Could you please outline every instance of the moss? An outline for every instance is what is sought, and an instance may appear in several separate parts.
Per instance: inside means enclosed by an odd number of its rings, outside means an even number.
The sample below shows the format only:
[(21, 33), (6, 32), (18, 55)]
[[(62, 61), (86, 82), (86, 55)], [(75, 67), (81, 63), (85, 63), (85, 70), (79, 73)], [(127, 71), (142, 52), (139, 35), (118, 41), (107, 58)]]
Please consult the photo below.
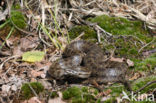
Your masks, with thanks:
[(84, 99), (75, 97), (73, 98), (72, 99), (72, 103), (86, 103), (86, 101)]
[(21, 9), (20, 4), (14, 4), (12, 7), (13, 10)]
[(25, 99), (23, 100), (28, 99), (34, 96), (33, 92), (30, 88), (29, 85), (30, 83), (30, 85), (37, 94), (38, 94), (44, 90), (44, 88), (42, 84), (38, 82), (33, 82), (29, 83), (26, 83), (22, 85), (21, 90), (21, 95), (22, 99)]
[[(104, 48), (109, 51), (112, 51), (112, 49), (115, 49), (115, 55), (118, 57), (125, 57), (130, 59), (135, 58), (141, 58), (141, 56), (138, 52), (143, 45), (142, 43), (146, 44), (147, 43), (151, 42), (153, 39), (153, 37), (149, 35), (148, 34), (148, 30), (144, 30), (143, 27), (143, 22), (139, 21), (131, 21), (127, 19), (119, 17), (111, 17), (105, 15), (99, 16), (98, 16), (94, 18), (90, 18), (86, 20), (93, 22), (94, 24), (95, 22), (106, 31), (112, 33), (112, 34), (118, 36), (114, 38), (109, 38), (108, 42), (105, 42), (105, 38), (101, 38), (102, 41), (104, 45)], [(69, 35), (71, 39), (73, 39), (77, 37), (83, 32), (84, 32), (84, 35), (80, 38), (86, 40), (91, 40), (96, 41), (97, 37), (96, 32), (91, 28), (87, 26), (81, 25), (83, 26), (76, 26), (72, 28), (69, 32)], [(154, 46), (155, 48), (156, 44), (153, 45), (149, 45), (143, 50), (148, 50), (152, 48)], [(156, 42), (156, 38), (155, 41), (153, 42)]]
[(57, 92), (55, 91), (53, 91), (50, 96), (50, 98), (54, 98), (59, 96)]
[(112, 97), (114, 97), (119, 96), (122, 92), (123, 90), (126, 91), (125, 87), (123, 86), (125, 85), (119, 85), (119, 83), (115, 84), (114, 84), (108, 88), (106, 89), (111, 89), (113, 91), (110, 93)]
[(154, 69), (156, 66), (156, 53), (143, 60), (135, 60), (134, 65), (135, 63), (134, 69), (135, 67), (135, 70), (145, 71), (149, 71), (154, 70)]
[(81, 97), (81, 92), (80, 88), (74, 86), (74, 87), (69, 88), (63, 92), (63, 99), (68, 99), (75, 96), (77, 97)]
[(81, 25), (83, 26), (76, 26), (72, 28), (69, 32), (69, 35), (70, 39), (73, 39), (77, 37), (83, 32), (84, 32), (84, 34), (81, 38), (81, 39), (88, 40), (89, 39), (90, 40), (94, 40), (94, 42), (97, 38), (96, 32), (91, 28), (87, 26)]
[(98, 25), (108, 32), (112, 33), (114, 35), (134, 35), (138, 37), (142, 40), (145, 40), (147, 42), (151, 40), (151, 38), (146, 38), (149, 36), (145, 35), (149, 32), (148, 31), (143, 29), (142, 26), (143, 28), (143, 22), (139, 21), (131, 21), (127, 19), (119, 17), (110, 17), (106, 15), (101, 15), (103, 16), (98, 16), (94, 18), (90, 18), (88, 19), (89, 21), (98, 23)]
[[(152, 75), (153, 76), (145, 77), (141, 78), (137, 80), (134, 82), (133, 81), (132, 88), (134, 91), (135, 91), (139, 89), (149, 82), (152, 81), (156, 80), (156, 76)], [(152, 90), (155, 89), (156, 85), (155, 83), (153, 84), (152, 84), (145, 88), (141, 91), (140, 92), (141, 94)]]
[(11, 13), (11, 19), (14, 24), (18, 27), (22, 29), (23, 29), (27, 26), (25, 18), (23, 14), (21, 13), (23, 12), (17, 11), (12, 10)]
[(12, 21), (11, 23), (10, 21), (10, 25), (13, 26), (12, 23), (14, 24), (19, 28), (23, 29), (27, 26), (26, 22), (26, 18), (22, 13), (20, 10), (21, 9), (19, 4), (16, 4), (12, 6), (11, 11), (11, 18), (8, 19)]
[(95, 103), (96, 99), (95, 99), (94, 95), (97, 94), (97, 90), (93, 88), (85, 87), (80, 87), (82, 88), (77, 87), (73, 86), (75, 87), (71, 87), (64, 91), (63, 92), (63, 99), (67, 100), (71, 100), (72, 103), (84, 103), (88, 102), (91, 103)]
[(125, 85), (120, 85), (120, 83), (116, 83), (104, 89), (104, 92), (108, 90), (109, 88), (111, 90), (110, 94), (107, 96), (109, 96), (106, 101), (103, 102), (105, 103), (116, 103), (116, 97), (119, 97), (122, 93), (123, 91), (127, 91), (125, 87), (123, 86)]
[(138, 52), (142, 45), (141, 44), (137, 39), (130, 37), (125, 37), (127, 38), (123, 37), (118, 37), (120, 38), (116, 38), (115, 40), (108, 44), (104, 46), (106, 49), (106, 50), (111, 51), (113, 50), (111, 49), (115, 49), (115, 53), (114, 51), (115, 56), (119, 57), (123, 57), (131, 59), (132, 58), (139, 58), (140, 56)]
[(88, 87), (83, 87), (81, 88), (82, 92), (88, 93)]
[(103, 102), (106, 103), (116, 103), (116, 101), (117, 103), (116, 98), (112, 97), (111, 98)]
[(83, 97), (79, 98), (75, 97), (72, 98), (72, 103), (85, 103), (89, 102), (90, 103), (95, 103), (95, 99), (93, 95), (89, 94), (84, 94)]
[[(98, 16), (94, 18), (90, 18), (86, 20), (93, 22), (94, 24), (95, 22), (106, 31), (116, 36), (119, 36), (116, 38), (111, 38), (112, 40), (108, 43), (104, 43), (106, 48), (111, 51), (113, 46), (113, 50), (115, 46), (116, 47), (116, 51), (115, 52), (119, 58), (120, 57), (123, 56), (132, 59), (130, 58), (138, 57), (136, 58), (140, 57), (139, 52), (138, 54), (139, 49), (143, 46), (142, 42), (146, 44), (147, 43), (151, 42), (153, 39), (153, 37), (149, 35), (148, 30), (144, 30), (143, 27), (143, 22), (139, 21), (131, 21), (127, 19), (119, 17), (110, 17), (106, 15), (101, 15), (103, 16)], [(152, 46), (156, 46), (156, 44), (154, 45), (149, 45), (143, 50), (148, 50), (152, 48)], [(155, 41), (153, 42), (156, 42), (156, 38)]]

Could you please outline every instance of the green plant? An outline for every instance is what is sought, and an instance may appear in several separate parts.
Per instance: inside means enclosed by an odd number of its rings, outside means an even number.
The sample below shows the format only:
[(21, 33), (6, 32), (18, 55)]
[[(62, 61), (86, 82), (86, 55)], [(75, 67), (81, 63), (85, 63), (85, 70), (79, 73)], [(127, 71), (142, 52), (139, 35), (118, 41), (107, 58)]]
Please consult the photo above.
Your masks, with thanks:
[[(21, 97), (22, 99), (28, 99), (32, 97), (35, 96), (34, 92), (37, 94), (38, 94), (44, 90), (44, 86), (40, 83), (39, 82), (31, 82), (31, 83), (26, 83), (22, 85), (22, 87), (21, 87)], [(32, 90), (32, 89), (34, 89)], [(33, 90), (35, 90), (33, 91)]]
[(24, 29), (27, 25), (26, 22), (26, 18), (25, 17), (22, 13), (22, 12), (16, 10), (20, 9), (20, 6), (18, 5), (14, 5), (11, 10), (10, 16), (4, 23), (0, 25), (0, 29), (1, 29), (6, 26), (8, 26), (10, 29), (10, 31), (5, 40), (0, 47), (1, 49), (3, 47), (7, 39), (9, 39), (9, 38), (12, 34), (14, 30), (15, 32), (16, 28)]
[(99, 94), (98, 93), (98, 91), (96, 89), (87, 87), (79, 87), (81, 88), (77, 87), (73, 86), (75, 87), (71, 87), (61, 93), (63, 93), (63, 99), (67, 100), (71, 100), (72, 103), (88, 103), (86, 102), (90, 103), (94, 103), (98, 100), (95, 99), (95, 95)]
[(97, 35), (95, 31), (91, 28), (87, 26), (83, 25), (81, 26), (76, 26), (72, 28), (69, 32), (69, 35), (71, 39), (75, 39), (77, 37), (83, 32), (84, 32), (84, 34), (81, 38), (81, 39), (88, 40), (92, 40), (96, 41), (97, 39)]
[[(139, 79), (132, 83), (132, 89), (135, 91), (139, 89), (149, 82), (156, 80), (156, 76), (155, 75), (151, 75), (151, 76), (139, 78)], [(140, 92), (141, 94), (152, 90), (155, 89), (156, 85), (154, 82), (153, 84), (148, 86), (141, 91)]]
[(56, 91), (52, 91), (54, 92), (51, 92), (50, 98), (54, 98), (59, 96), (57, 92)]

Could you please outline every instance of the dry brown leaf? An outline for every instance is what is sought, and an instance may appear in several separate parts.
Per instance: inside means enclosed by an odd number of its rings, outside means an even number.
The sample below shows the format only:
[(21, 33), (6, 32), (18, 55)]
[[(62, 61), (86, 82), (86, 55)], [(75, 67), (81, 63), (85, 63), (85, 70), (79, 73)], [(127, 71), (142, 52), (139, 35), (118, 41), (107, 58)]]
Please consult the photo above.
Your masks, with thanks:
[(13, 55), (20, 55), (20, 56), (24, 53), (21, 51), (21, 47), (19, 45), (13, 48)]
[(30, 82), (36, 82), (38, 81), (34, 78), (31, 78)]
[(107, 91), (100, 92), (97, 96), (99, 97), (103, 96), (107, 96), (113, 91), (110, 89), (105, 90)]
[(39, 42), (36, 41), (38, 41), (38, 37), (26, 37), (28, 38), (24, 37), (26, 38), (21, 38), (20, 43), (21, 50), (26, 51), (36, 48), (38, 46)]
[(128, 80), (135, 80), (142, 76), (142, 74), (138, 72), (134, 74), (135, 75)]
[(50, 68), (51, 62), (44, 60), (41, 62), (36, 62), (35, 65), (37, 69), (38, 67), (38, 70), (48, 70), (49, 66)]
[(134, 62), (129, 59), (126, 60), (128, 61), (126, 61), (129, 67), (133, 67), (134, 66)]
[(46, 103), (42, 101), (40, 101), (37, 97), (33, 97), (28, 100), (26, 100), (20, 103)]
[(42, 74), (44, 74), (44, 71), (40, 71), (32, 70), (31, 72), (31, 76), (34, 77), (41, 77)]
[(65, 102), (60, 98), (58, 96), (57, 98), (51, 99), (49, 99), (48, 103), (67, 103)]
[(111, 56), (110, 61), (123, 62), (124, 58), (116, 58), (112, 57)]
[(11, 87), (10, 85), (2, 85), (1, 89), (2, 87), (2, 92), (5, 92), (3, 93), (8, 92), (9, 92)]

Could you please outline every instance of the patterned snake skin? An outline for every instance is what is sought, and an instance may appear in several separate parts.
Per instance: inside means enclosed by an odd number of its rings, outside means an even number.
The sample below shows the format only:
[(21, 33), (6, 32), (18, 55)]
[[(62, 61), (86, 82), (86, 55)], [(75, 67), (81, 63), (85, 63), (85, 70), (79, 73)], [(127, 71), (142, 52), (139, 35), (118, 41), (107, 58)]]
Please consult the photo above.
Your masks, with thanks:
[(61, 59), (54, 62), (50, 67), (48, 71), (48, 74), (54, 78), (57, 79), (63, 79), (69, 76), (73, 77), (86, 79), (87, 82), (91, 82), (95, 80), (98, 83), (118, 82), (122, 83), (126, 85), (128, 84), (126, 79), (125, 78), (126, 72), (128, 67), (126, 63), (122, 62), (121, 62), (106, 60), (106, 55), (104, 54), (102, 49), (97, 45), (87, 41), (81, 40), (77, 40), (79, 41), (75, 41), (66, 46)]

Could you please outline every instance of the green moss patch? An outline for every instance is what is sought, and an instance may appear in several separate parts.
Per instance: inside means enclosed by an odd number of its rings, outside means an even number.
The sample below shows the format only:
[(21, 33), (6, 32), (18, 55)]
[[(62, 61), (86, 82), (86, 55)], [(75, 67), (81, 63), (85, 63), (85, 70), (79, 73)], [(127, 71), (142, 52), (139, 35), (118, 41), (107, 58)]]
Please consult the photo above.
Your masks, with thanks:
[(113, 51), (111, 50), (115, 49), (114, 55), (118, 57), (122, 57), (131, 58), (129, 59), (134, 58), (139, 58), (140, 56), (140, 54), (138, 52), (139, 50), (142, 46), (141, 42), (138, 40), (132, 37), (120, 37), (118, 38), (117, 38), (112, 41), (111, 42), (111, 43), (105, 45), (104, 48), (105, 48), (109, 51)]
[(34, 96), (35, 96), (33, 91), (32, 91), (30, 87), (32, 87), (34, 91), (38, 94), (44, 90), (44, 87), (41, 83), (37, 82), (33, 82), (29, 83), (26, 83), (22, 85), (21, 90), (21, 98), (25, 100), (26, 99), (28, 99)]
[(14, 24), (18, 27), (22, 29), (23, 29), (27, 26), (25, 18), (23, 14), (21, 13), (23, 12), (17, 11), (11, 11), (11, 19)]
[(98, 16), (94, 18), (90, 18), (88, 19), (89, 21), (98, 23), (98, 25), (108, 32), (113, 34), (114, 35), (132, 35), (136, 36), (142, 40), (146, 42), (147, 42), (151, 41), (151, 37), (150, 39), (148, 35), (147, 36), (148, 32), (148, 31), (143, 29), (143, 23), (140, 21), (131, 21), (127, 19), (119, 17), (110, 17), (106, 15), (101, 15), (103, 16)]
[(56, 92), (58, 91), (55, 91), (51, 92), (50, 98), (52, 98), (59, 97), (58, 93)]
[[(103, 16), (98, 16), (94, 18), (92, 18), (86, 19), (91, 22), (96, 23), (106, 31), (114, 35), (114, 37), (108, 38), (103, 38), (103, 36), (101, 36), (101, 39), (104, 45), (104, 48), (106, 48), (106, 50), (111, 51), (114, 49), (115, 49), (115, 55), (118, 57), (125, 57), (130, 59), (135, 58), (139, 59), (140, 57), (141, 59), (141, 55), (138, 51), (146, 44), (152, 41), (153, 39), (153, 38), (150, 34), (149, 36), (148, 30), (143, 29), (143, 22), (139, 21), (131, 21), (127, 19), (119, 17), (110, 17), (106, 15), (101, 15)], [(81, 25), (83, 26), (76, 26), (72, 28), (69, 32), (69, 35), (71, 39), (75, 39), (77, 37), (83, 32), (84, 32), (84, 35), (80, 38), (86, 40), (90, 40), (97, 41), (97, 35), (93, 28), (87, 26)], [(150, 45), (146, 46), (143, 50), (148, 50), (152, 48), (152, 46), (156, 47), (156, 44), (153, 45), (154, 42), (156, 42), (156, 38)], [(106, 39), (108, 40), (103, 40)]]
[(8, 18), (13, 22), (10, 23), (12, 26), (12, 23), (14, 24), (19, 28), (24, 29), (27, 25), (26, 21), (26, 17), (24, 16), (20, 10), (20, 5), (18, 4), (15, 5), (14, 4), (11, 10), (11, 18)]
[(91, 28), (87, 26), (81, 25), (83, 26), (76, 26), (72, 28), (69, 32), (69, 35), (70, 39), (74, 39), (80, 35), (80, 34), (84, 32), (84, 35), (80, 38), (86, 40), (91, 40), (96, 41), (97, 40), (97, 36), (95, 31)]
[(75, 86), (71, 87), (61, 93), (63, 93), (63, 99), (68, 100), (69, 100), (73, 103), (95, 103), (96, 102), (95, 95), (99, 94), (97, 93), (99, 92), (95, 89), (87, 87), (81, 87), (83, 88), (79, 87), (81, 88)]
[(152, 55), (147, 58), (146, 58), (143, 60), (135, 60), (134, 64), (135, 62), (135, 67), (134, 65), (135, 69), (135, 70), (144, 71), (150, 71), (154, 70), (154, 69), (156, 66), (156, 53)]
[[(133, 91), (135, 91), (139, 89), (149, 82), (152, 81), (156, 80), (156, 76), (155, 75), (151, 75), (153, 76), (145, 77), (141, 78), (137, 80), (134, 82), (133, 81), (132, 87)], [(150, 85), (145, 88), (141, 91), (140, 92), (140, 93), (144, 93), (152, 90), (155, 89), (156, 85), (155, 83), (154, 83)]]
[[(104, 47), (110, 51), (115, 48), (115, 54), (119, 57), (134, 58), (139, 58), (140, 56), (138, 51), (139, 51), (141, 47), (150, 42), (153, 40), (153, 37), (149, 35), (148, 30), (143, 29), (143, 23), (140, 21), (131, 21), (127, 19), (119, 17), (110, 17), (106, 15), (101, 15), (103, 16), (98, 16), (94, 18), (89, 18), (88, 20), (91, 22), (96, 23), (106, 31), (114, 35), (115, 37), (115, 38), (113, 37), (105, 43), (104, 41)], [(147, 50), (152, 48), (150, 47), (153, 45), (149, 45), (145, 48), (143, 49)], [(156, 40), (152, 41), (155, 42), (156, 42)]]

